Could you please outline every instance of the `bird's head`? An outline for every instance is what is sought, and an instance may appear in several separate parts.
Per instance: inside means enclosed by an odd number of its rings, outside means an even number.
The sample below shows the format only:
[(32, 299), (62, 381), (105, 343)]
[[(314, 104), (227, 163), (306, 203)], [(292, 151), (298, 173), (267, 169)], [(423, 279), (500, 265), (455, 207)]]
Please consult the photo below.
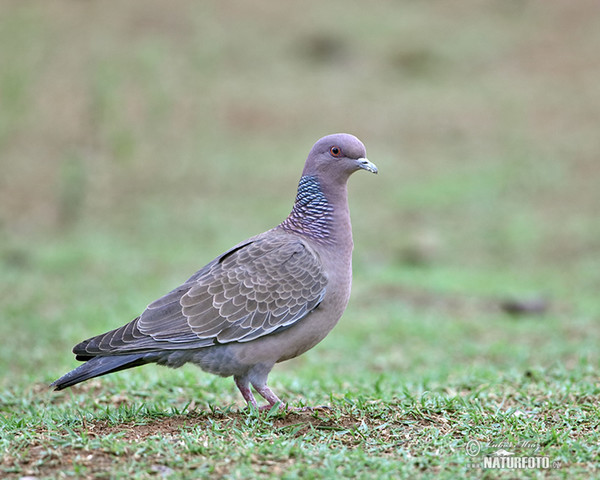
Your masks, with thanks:
[(365, 147), (361, 141), (353, 135), (341, 133), (326, 136), (317, 141), (312, 148), (308, 156), (303, 173), (303, 175), (313, 175), (320, 179), (328, 179), (339, 182), (346, 182), (349, 176), (354, 172), (362, 169), (376, 174), (378, 170), (376, 166), (366, 158), (366, 151)]

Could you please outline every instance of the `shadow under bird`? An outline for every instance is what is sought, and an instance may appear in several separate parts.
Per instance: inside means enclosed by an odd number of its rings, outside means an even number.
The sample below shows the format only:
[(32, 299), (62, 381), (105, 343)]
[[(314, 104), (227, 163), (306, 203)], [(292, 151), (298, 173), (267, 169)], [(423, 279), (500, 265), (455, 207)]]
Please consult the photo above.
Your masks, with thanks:
[(299, 182), (296, 199), (290, 215), (276, 227), (240, 243), (213, 260), (181, 285), (149, 305), (140, 316), (124, 326), (81, 342), (72, 349), (77, 359), (85, 363), (55, 381), (52, 386), (60, 390), (94, 377), (150, 363), (176, 368), (190, 362), (210, 373), (226, 377), (231, 375), (248, 405), (257, 406), (250, 384), (268, 403), (267, 409), (282, 402), (267, 385), (267, 377), (275, 364), (301, 355), (324, 339), (342, 316), (350, 296), (352, 272), (351, 262), (353, 243), (347, 196), (347, 179), (359, 169), (377, 173), (376, 165), (367, 160), (365, 148), (360, 140), (350, 134), (334, 134), (323, 137), (314, 144), (308, 156)]

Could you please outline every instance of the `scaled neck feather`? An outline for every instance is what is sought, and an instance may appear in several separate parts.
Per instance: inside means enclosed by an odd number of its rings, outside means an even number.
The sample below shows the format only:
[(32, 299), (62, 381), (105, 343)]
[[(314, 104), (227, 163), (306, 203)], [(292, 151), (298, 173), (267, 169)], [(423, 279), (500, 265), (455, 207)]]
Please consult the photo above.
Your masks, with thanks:
[(316, 176), (308, 175), (303, 175), (300, 180), (295, 203), (289, 216), (279, 226), (285, 230), (290, 231), (304, 235), (323, 243), (333, 243), (335, 239), (334, 230), (334, 208), (323, 191), (321, 184)]

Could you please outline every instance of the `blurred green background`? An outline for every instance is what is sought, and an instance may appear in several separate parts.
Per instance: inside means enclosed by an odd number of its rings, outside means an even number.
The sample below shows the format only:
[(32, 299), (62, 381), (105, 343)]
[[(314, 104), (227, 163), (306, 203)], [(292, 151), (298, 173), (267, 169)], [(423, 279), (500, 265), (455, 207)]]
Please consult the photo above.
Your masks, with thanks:
[[(289, 211), (306, 153), (321, 135), (342, 131), (358, 135), (381, 174), (353, 176), (350, 189), (355, 241), (354, 295), (343, 321), (315, 351), (275, 369), (274, 384), (297, 390), (311, 378), (323, 383), (323, 391), (314, 394), (321, 403), (333, 385), (361, 389), (385, 372), (392, 392), (428, 378), (440, 385), (473, 370), (498, 372), (598, 363), (600, 300), (600, 162), (600, 3), (593, 1), (442, 1), (318, 2), (70, 1), (36, 2), (12, 0), (0, 6), (0, 310), (0, 385), (22, 388), (52, 380), (76, 364), (69, 351), (76, 342), (131, 320), (151, 301), (177, 285), (226, 248), (281, 221)], [(547, 301), (542, 313), (513, 317), (501, 310), (504, 299)], [(191, 371), (198, 382), (210, 382), (208, 376), (190, 369), (174, 372), (148, 366), (132, 375), (163, 375), (175, 382)], [(210, 402), (239, 401), (229, 380), (227, 394), (217, 392)]]

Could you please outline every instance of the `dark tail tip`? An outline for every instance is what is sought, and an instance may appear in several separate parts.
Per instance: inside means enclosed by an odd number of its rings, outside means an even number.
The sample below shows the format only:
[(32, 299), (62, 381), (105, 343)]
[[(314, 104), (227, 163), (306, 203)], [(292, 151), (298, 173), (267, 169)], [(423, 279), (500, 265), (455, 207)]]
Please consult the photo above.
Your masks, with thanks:
[(62, 390), (92, 378), (150, 363), (145, 358), (148, 354), (129, 354), (127, 355), (103, 356), (93, 357), (78, 367), (58, 379), (50, 385), (56, 391)]

